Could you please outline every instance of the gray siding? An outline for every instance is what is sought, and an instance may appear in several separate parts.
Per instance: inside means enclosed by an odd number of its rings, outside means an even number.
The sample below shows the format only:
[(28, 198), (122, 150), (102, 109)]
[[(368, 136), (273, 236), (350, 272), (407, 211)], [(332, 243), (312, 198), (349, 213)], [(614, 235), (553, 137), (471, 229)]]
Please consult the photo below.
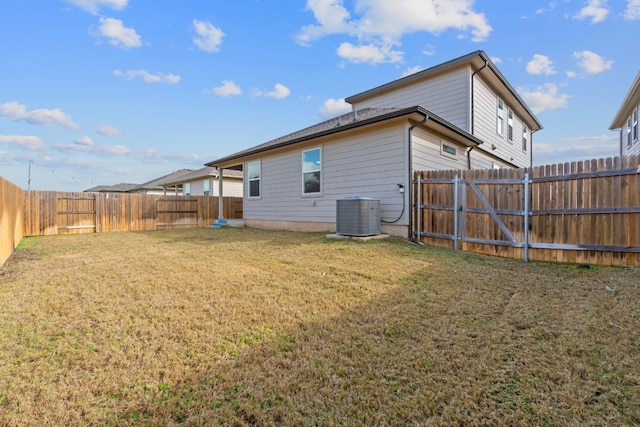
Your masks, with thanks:
[[(634, 131), (634, 124), (632, 120), (630, 132), (630, 138), (627, 129), (627, 120), (633, 118), (633, 111), (630, 116), (625, 119), (623, 126), (620, 131), (621, 151), (622, 149), (621, 155), (625, 156), (636, 155), (640, 154), (640, 128)], [(633, 109), (635, 110), (640, 109), (640, 105), (636, 105)], [(639, 122), (636, 126), (640, 127), (640, 124)], [(640, 123), (640, 118), (638, 116), (638, 120)], [(640, 111), (638, 114), (640, 116), (640, 115)]]
[[(402, 209), (402, 194), (398, 192), (397, 184), (407, 185), (407, 164), (405, 126), (405, 121), (388, 126), (374, 126), (365, 131), (349, 132), (336, 138), (327, 138), (317, 144), (307, 145), (298, 149), (265, 156), (261, 158), (261, 196), (258, 200), (245, 198), (244, 209), (244, 218), (250, 220), (296, 221), (313, 222), (335, 222), (336, 200), (351, 196), (373, 197), (381, 201), (382, 218), (386, 220), (396, 219)], [(322, 147), (322, 195), (302, 195), (302, 170), (301, 161), (302, 151), (316, 147)], [(407, 224), (406, 209), (403, 218), (399, 223)]]
[(480, 138), (483, 142), (479, 149), (487, 152), (519, 167), (530, 167), (530, 155), (532, 135), (529, 129), (528, 134), (528, 143), (527, 150), (523, 151), (522, 137), (523, 123), (521, 118), (514, 113), (513, 124), (513, 143), (507, 140), (507, 130), (508, 110), (513, 107), (505, 102), (504, 119), (504, 131), (502, 135), (497, 134), (497, 109), (498, 95), (487, 85), (483, 79), (476, 76), (474, 84), (474, 136)]
[(444, 118), (448, 121), (462, 129), (469, 132), (470, 116), (470, 75), (471, 71), (469, 67), (461, 67), (442, 74), (433, 76), (427, 80), (403, 87), (390, 92), (381, 94), (354, 104), (354, 109), (361, 109), (367, 107), (409, 107), (419, 105)]

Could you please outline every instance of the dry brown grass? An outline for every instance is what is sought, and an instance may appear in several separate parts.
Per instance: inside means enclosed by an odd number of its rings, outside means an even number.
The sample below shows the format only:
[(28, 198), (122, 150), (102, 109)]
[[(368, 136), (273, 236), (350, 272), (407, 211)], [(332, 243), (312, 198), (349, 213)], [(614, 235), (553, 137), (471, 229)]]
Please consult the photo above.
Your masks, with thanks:
[(514, 261), (418, 247), (401, 240), (366, 242), (328, 241), (321, 235), (226, 228), (28, 238), (0, 271), (0, 425), (9, 425), (573, 425), (636, 425), (640, 423), (640, 270), (628, 268), (599, 268)]

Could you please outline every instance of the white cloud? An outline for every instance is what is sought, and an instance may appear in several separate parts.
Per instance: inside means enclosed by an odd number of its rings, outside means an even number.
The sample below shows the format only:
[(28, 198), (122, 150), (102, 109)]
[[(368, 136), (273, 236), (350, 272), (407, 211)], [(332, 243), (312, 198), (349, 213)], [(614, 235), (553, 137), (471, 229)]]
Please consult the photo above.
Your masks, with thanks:
[(529, 91), (525, 89), (519, 89), (518, 91), (526, 103), (531, 109), (533, 113), (537, 114), (543, 111), (566, 107), (569, 99), (569, 95), (560, 93), (556, 84), (548, 83), (540, 87), (538, 87), (533, 91)]
[(78, 7), (92, 14), (97, 14), (99, 10), (103, 7), (110, 8), (116, 10), (123, 10), (128, 5), (128, 0), (64, 0), (68, 3)]
[(254, 93), (257, 96), (264, 96), (273, 98), (278, 99), (284, 99), (290, 95), (290, 90), (285, 86), (279, 83), (274, 86), (274, 91), (264, 92), (259, 90), (255, 90)]
[(171, 161), (196, 162), (201, 160), (198, 155), (185, 153), (165, 152), (150, 148), (135, 152), (135, 157), (145, 163), (152, 164), (161, 163), (165, 163), (169, 160)]
[(145, 83), (167, 83), (174, 84), (178, 83), (181, 79), (180, 75), (170, 74), (162, 74), (164, 73), (152, 74), (145, 70), (134, 70), (122, 71), (116, 69), (113, 73), (114, 76), (120, 77), (124, 78), (128, 80), (132, 80), (137, 77), (141, 77)]
[(108, 38), (111, 45), (126, 49), (138, 47), (142, 45), (141, 39), (134, 29), (125, 27), (122, 21), (114, 18), (100, 18), (99, 35)]
[(35, 124), (49, 126), (55, 125), (71, 129), (78, 129), (79, 125), (75, 123), (70, 115), (66, 114), (59, 109), (38, 109), (30, 111), (27, 111), (25, 106), (16, 102), (8, 102), (0, 105), (0, 117), (4, 117), (13, 120), (24, 120), (30, 123)]
[(241, 89), (232, 81), (222, 81), (222, 85), (215, 87), (210, 90), (205, 91), (205, 93), (212, 93), (216, 95), (226, 97), (234, 95), (241, 95), (242, 93)]
[(624, 17), (625, 19), (630, 20), (636, 20), (640, 19), (640, 0), (628, 0), (627, 6), (625, 10)]
[(406, 77), (406, 76), (414, 74), (423, 70), (423, 67), (419, 66), (415, 66), (405, 70), (402, 74), (401, 77)]
[(402, 62), (403, 52), (392, 50), (390, 47), (378, 46), (372, 44), (366, 45), (355, 46), (350, 43), (346, 42), (341, 44), (337, 50), (337, 54), (342, 58), (346, 59), (354, 63), (368, 63), (372, 64), (383, 63), (395, 63)]
[(103, 146), (95, 145), (89, 137), (85, 136), (76, 140), (71, 144), (55, 144), (54, 147), (57, 151), (64, 152), (83, 152), (103, 156), (122, 156), (133, 153), (134, 151), (121, 145), (113, 146)]
[(193, 27), (197, 35), (193, 40), (196, 45), (202, 50), (208, 52), (218, 52), (224, 36), (225, 35), (220, 28), (216, 27), (211, 23), (194, 19), (193, 22)]
[(572, 56), (578, 60), (578, 64), (586, 73), (591, 74), (598, 74), (610, 69), (615, 61), (608, 60), (593, 52), (584, 50), (586, 51), (574, 52)]
[(119, 129), (115, 127), (105, 124), (103, 124), (98, 126), (96, 130), (100, 134), (104, 136), (119, 136), (123, 135), (123, 132)]
[(401, 40), (404, 35), (420, 32), (439, 34), (449, 29), (453, 29), (463, 33), (470, 33), (472, 41), (479, 42), (485, 40), (492, 30), (485, 15), (473, 11), (473, 0), (433, 0), (429, 1), (407, 0), (356, 0), (353, 12), (359, 16), (353, 19), (351, 13), (344, 5), (344, 0), (307, 0), (307, 8), (314, 14), (317, 24), (304, 26), (295, 37), (300, 45), (307, 45), (314, 40), (330, 35), (342, 34), (358, 38), (359, 47), (349, 43), (343, 43), (337, 51), (343, 58), (357, 62), (365, 62), (372, 63), (401, 61), (403, 53), (393, 49), (401, 44)]
[(586, 19), (591, 19), (591, 24), (595, 24), (604, 21), (609, 13), (609, 9), (607, 7), (607, 0), (589, 0), (587, 5), (576, 14), (574, 18), (579, 20)]
[(617, 136), (613, 134), (605, 135), (589, 136), (585, 137), (581, 136), (562, 138), (555, 140), (534, 143), (533, 156), (533, 161), (534, 165), (556, 164), (562, 162), (569, 162), (600, 158), (613, 157), (619, 154), (619, 141)]
[(327, 118), (335, 117), (344, 114), (348, 113), (352, 111), (352, 105), (346, 102), (344, 98), (336, 99), (330, 98), (324, 102), (320, 108), (320, 113), (322, 117)]
[(28, 151), (42, 151), (46, 149), (46, 148), (42, 141), (39, 137), (33, 136), (11, 135), (0, 135), (0, 144), (15, 146), (24, 149)]
[(553, 63), (550, 58), (544, 55), (535, 54), (532, 60), (527, 63), (526, 69), (529, 74), (534, 75), (539, 75), (541, 74), (546, 75), (550, 75), (555, 74), (555, 70), (553, 68)]
[(90, 147), (94, 145), (93, 141), (90, 137), (85, 135), (77, 139), (75, 142), (77, 145), (86, 147)]

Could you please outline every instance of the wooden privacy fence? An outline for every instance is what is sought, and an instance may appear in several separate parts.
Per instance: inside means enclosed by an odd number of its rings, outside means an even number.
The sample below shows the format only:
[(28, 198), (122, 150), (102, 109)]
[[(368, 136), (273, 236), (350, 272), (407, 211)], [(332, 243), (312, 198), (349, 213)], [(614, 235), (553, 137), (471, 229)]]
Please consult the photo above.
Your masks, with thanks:
[[(74, 192), (70, 193), (47, 191), (29, 191), (26, 196), (24, 222), (26, 236), (77, 233), (112, 232), (153, 230), (173, 228), (204, 227), (213, 223), (218, 217), (218, 197), (196, 196), (168, 196), (121, 193), (94, 193)], [(228, 219), (242, 219), (242, 198), (224, 197), (224, 217)]]
[(7, 260), (24, 235), (24, 225), (23, 220), (25, 200), (25, 195), (24, 191), (10, 182), (0, 177), (0, 267)]
[(414, 235), (425, 244), (449, 247), (453, 249), (520, 259), (608, 265), (640, 265), (640, 156), (631, 156), (560, 164), (523, 169), (428, 171), (414, 173)]

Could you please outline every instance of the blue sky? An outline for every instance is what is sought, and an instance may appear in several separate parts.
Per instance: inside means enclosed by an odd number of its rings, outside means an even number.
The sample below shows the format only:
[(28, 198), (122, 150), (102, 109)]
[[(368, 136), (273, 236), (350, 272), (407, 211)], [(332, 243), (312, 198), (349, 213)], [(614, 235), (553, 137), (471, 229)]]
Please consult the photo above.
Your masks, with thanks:
[(542, 122), (544, 129), (532, 136), (534, 165), (613, 156), (618, 154), (617, 134), (607, 129), (639, 70), (638, 41), (640, 34), (640, 0), (533, 0), (508, 2), (492, 0), (191, 0), (169, 1), (129, 0), (2, 0), (0, 8), (0, 176), (25, 189), (45, 190), (80, 191), (93, 186), (144, 182), (183, 168), (199, 169), (205, 162), (267, 141), (348, 111), (344, 98), (479, 49), (486, 52)]

